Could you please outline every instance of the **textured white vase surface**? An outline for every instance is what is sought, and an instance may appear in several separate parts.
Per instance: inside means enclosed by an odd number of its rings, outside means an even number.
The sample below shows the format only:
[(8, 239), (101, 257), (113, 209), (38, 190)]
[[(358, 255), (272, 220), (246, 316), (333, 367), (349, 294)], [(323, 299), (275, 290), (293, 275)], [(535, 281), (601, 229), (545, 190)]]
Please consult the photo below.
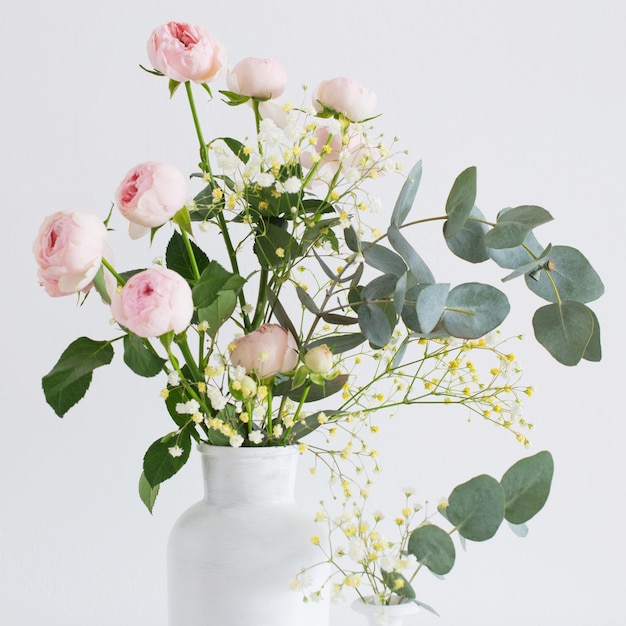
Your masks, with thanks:
[(321, 552), (309, 540), (316, 530), (312, 516), (297, 505), (294, 499), (295, 479), (299, 454), (296, 448), (233, 448), (200, 444), (204, 479), (204, 499), (185, 511), (172, 530), (168, 544), (168, 602), (169, 626), (326, 626), (330, 623), (328, 603), (303, 603), (301, 592), (291, 590), (289, 585), (301, 568), (319, 561)]

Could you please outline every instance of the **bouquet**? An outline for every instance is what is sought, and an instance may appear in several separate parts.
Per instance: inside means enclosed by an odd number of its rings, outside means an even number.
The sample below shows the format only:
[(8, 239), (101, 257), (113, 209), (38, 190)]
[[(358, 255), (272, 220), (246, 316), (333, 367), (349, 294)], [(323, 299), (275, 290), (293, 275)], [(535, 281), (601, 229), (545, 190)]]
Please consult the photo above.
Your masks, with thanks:
[[(545, 302), (533, 315), (534, 337), (557, 361), (569, 366), (601, 359), (599, 322), (587, 304), (603, 294), (602, 282), (586, 258), (573, 247), (540, 243), (534, 230), (553, 219), (546, 209), (533, 205), (504, 208), (490, 219), (477, 208), (477, 168), (461, 171), (435, 215), (423, 215), (413, 208), (422, 175), (421, 161), (404, 171), (403, 151), (376, 131), (376, 96), (371, 90), (345, 77), (330, 78), (302, 95), (300, 102), (279, 101), (287, 86), (286, 72), (278, 60), (247, 58), (230, 67), (223, 45), (201, 27), (172, 22), (155, 29), (148, 42), (146, 78), (163, 80), (171, 97), (186, 97), (198, 146), (198, 169), (183, 174), (174, 164), (153, 161), (138, 164), (120, 178), (112, 209), (98, 214), (63, 209), (45, 218), (33, 246), (41, 285), (50, 297), (75, 296), (80, 304), (95, 299), (110, 309), (115, 329), (106, 339), (77, 338), (41, 381), (47, 402), (61, 418), (87, 393), (95, 369), (110, 364), (117, 350), (133, 374), (162, 379), (161, 395), (174, 424), (170, 433), (152, 433), (138, 484), (142, 500), (151, 511), (161, 484), (183, 468), (195, 442), (235, 447), (300, 445), (337, 476), (347, 499), (352, 493), (343, 468), (377, 458), (368, 436), (379, 428), (372, 416), (404, 406), (426, 403), (459, 405), (509, 431), (525, 444), (528, 424), (521, 415), (521, 400), (533, 390), (521, 382), (521, 369), (498, 330), (511, 309), (504, 291), (492, 284), (439, 282), (414, 244), (419, 226), (437, 221), (442, 225), (442, 249), (470, 263), (493, 262), (503, 270), (502, 286), (515, 279), (524, 281), (532, 294)], [(117, 267), (109, 233), (121, 219), (133, 241), (166, 230), (170, 237), (162, 257), (150, 265), (145, 258), (133, 269)], [(246, 107), (250, 112), (250, 134), (238, 138), (204, 133), (211, 126), (210, 107)], [(397, 177), (399, 191), (394, 203), (376, 198), (376, 185), (381, 177)], [(402, 590), (393, 569), (382, 577), (388, 591)], [(407, 533), (401, 541), (403, 554), (414, 539)], [(346, 433), (340, 447), (333, 437)], [(212, 85), (225, 77), (221, 90)]]

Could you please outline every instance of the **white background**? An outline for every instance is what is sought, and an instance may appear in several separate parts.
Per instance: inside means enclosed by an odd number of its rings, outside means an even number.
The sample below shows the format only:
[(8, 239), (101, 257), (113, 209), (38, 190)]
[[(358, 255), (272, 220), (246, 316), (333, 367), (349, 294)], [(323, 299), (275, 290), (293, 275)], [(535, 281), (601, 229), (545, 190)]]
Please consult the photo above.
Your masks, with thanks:
[[(557, 365), (531, 337), (530, 314), (541, 303), (518, 282), (508, 290), (515, 310), (504, 329), (527, 336), (519, 351), (528, 381), (538, 392), (527, 404), (527, 418), (535, 423), (533, 450), (551, 449), (557, 465), (549, 505), (531, 523), (531, 534), (522, 541), (503, 528), (493, 541), (469, 546), (445, 582), (426, 574), (418, 580), (418, 597), (439, 609), (441, 619), (422, 612), (410, 623), (447, 625), (624, 624), (624, 440), (622, 315), (626, 90), (624, 80), (626, 4), (620, 1), (422, 1), (210, 2), (40, 0), (2, 5), (0, 16), (3, 97), (1, 103), (3, 324), (0, 381), (0, 622), (9, 626), (166, 626), (164, 547), (169, 529), (181, 511), (200, 496), (199, 466), (195, 457), (179, 477), (164, 486), (153, 518), (146, 512), (135, 491), (145, 447), (171, 427), (157, 395), (162, 382), (135, 378), (117, 357), (113, 366), (97, 372), (88, 396), (61, 421), (45, 403), (39, 382), (71, 340), (83, 334), (97, 339), (109, 336), (108, 311), (93, 298), (80, 310), (72, 298), (50, 300), (38, 286), (30, 247), (43, 216), (69, 207), (107, 215), (117, 185), (129, 167), (146, 160), (164, 160), (192, 172), (197, 158), (192, 125), (182, 93), (169, 101), (165, 81), (144, 74), (145, 42), (153, 28), (169, 19), (202, 24), (225, 44), (232, 63), (248, 55), (281, 59), (291, 77), (287, 97), (299, 99), (301, 85), (344, 74), (369, 86), (378, 93), (379, 128), (410, 150), (407, 164), (423, 158), (424, 176), (417, 207), (424, 215), (440, 213), (452, 180), (468, 165), (478, 166), (478, 205), (490, 217), (503, 207), (538, 203), (557, 219), (540, 230), (541, 241), (580, 247), (602, 276), (608, 293), (592, 306), (603, 324), (604, 360), (572, 369)], [(422, 409), (381, 420), (381, 508), (397, 506), (398, 488), (412, 483), (422, 498), (436, 502), (456, 484), (484, 471), (497, 476), (526, 452), (504, 432), (445, 410)], [(207, 137), (251, 131), (249, 114), (215, 103), (201, 112)], [(470, 270), (452, 260), (440, 243), (438, 228), (424, 233), (424, 254), (439, 279), (459, 282)], [(137, 267), (161, 253), (142, 240), (130, 246), (122, 228), (113, 237), (119, 267)], [(333, 624), (362, 624), (346, 605), (333, 610)], [(313, 510), (323, 484), (300, 491), (301, 502)], [(494, 282), (502, 276), (498, 268), (477, 268), (478, 275)], [(395, 179), (384, 199), (388, 212), (401, 181)]]

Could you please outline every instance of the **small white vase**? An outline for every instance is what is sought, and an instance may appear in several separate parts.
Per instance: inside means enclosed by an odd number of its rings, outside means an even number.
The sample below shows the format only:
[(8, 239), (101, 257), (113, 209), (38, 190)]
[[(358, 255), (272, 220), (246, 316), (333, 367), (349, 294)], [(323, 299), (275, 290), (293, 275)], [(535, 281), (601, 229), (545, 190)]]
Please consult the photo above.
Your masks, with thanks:
[(200, 444), (205, 490), (204, 499), (191, 507), (178, 520), (170, 533), (167, 561), (169, 626), (329, 626), (329, 604), (302, 601), (302, 592), (291, 590), (289, 586), (301, 568), (319, 562), (320, 550), (309, 541), (316, 531), (314, 520), (295, 503), (294, 496), (298, 451), (296, 447), (236, 448)]
[(365, 602), (360, 598), (354, 601), (351, 606), (354, 611), (366, 615), (368, 626), (402, 626), (406, 617), (415, 613), (419, 610), (419, 606), (413, 602), (401, 602), (399, 597), (392, 598), (392, 602), (388, 605), (375, 604), (375, 596), (369, 596), (365, 598)]

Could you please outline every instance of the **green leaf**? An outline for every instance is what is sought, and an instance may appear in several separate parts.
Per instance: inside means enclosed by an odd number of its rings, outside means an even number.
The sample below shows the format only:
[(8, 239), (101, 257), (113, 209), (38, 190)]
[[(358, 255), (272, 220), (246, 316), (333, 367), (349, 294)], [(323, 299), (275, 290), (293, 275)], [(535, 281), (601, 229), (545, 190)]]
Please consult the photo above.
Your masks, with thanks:
[(504, 492), (499, 482), (491, 476), (485, 475), (480, 475), (456, 487), (449, 496), (446, 517), (456, 528), (461, 536), (473, 541), (484, 541), (494, 536), (498, 529), (504, 517)]
[(271, 313), (282, 327), (287, 329), (299, 343), (299, 335), (297, 330), (277, 296), (271, 288), (267, 287), (266, 291), (271, 307)]
[(425, 524), (415, 529), (410, 535), (407, 548), (409, 553), (415, 556), (417, 560), (428, 568), (429, 570), (438, 575), (446, 575), (452, 568), (455, 561), (455, 550), (453, 542), (448, 533), (436, 525), (430, 524)]
[(427, 285), (419, 291), (416, 306), (416, 311), (419, 322), (419, 326), (424, 333), (430, 333), (438, 324), (444, 312), (450, 285), (441, 283), (439, 284)]
[(599, 362), (602, 357), (602, 353), (600, 335), (600, 329), (599, 322), (594, 312), (589, 309), (593, 317), (594, 323), (594, 328), (592, 336), (588, 345), (583, 355), (583, 359), (593, 362)]
[(241, 142), (233, 138), (227, 137), (222, 137), (220, 138), (237, 157), (241, 161), (244, 163), (247, 163), (249, 159), (249, 154), (246, 154), (245, 145)]
[(145, 341), (133, 333), (128, 333), (124, 338), (124, 361), (129, 368), (135, 373), (144, 377), (151, 377), (155, 376), (161, 372), (166, 360), (160, 357), (152, 350), (147, 347)]
[[(196, 278), (182, 235), (175, 230), (166, 248), (166, 266), (170, 269), (175, 271), (188, 281), (194, 282)], [(204, 252), (192, 241), (190, 243), (199, 272), (202, 273), (209, 262), (208, 258)]]
[(379, 244), (364, 243), (362, 250), (363, 256), (365, 263), (385, 273), (401, 276), (406, 272), (407, 267), (401, 256), (400, 256), (393, 251)]
[[(149, 447), (144, 456), (143, 465), (143, 473), (148, 485), (154, 488), (177, 473), (184, 465), (188, 459), (191, 449), (191, 439), (188, 431), (184, 429), (176, 433), (171, 433), (157, 440)], [(179, 456), (175, 456), (170, 452), (177, 446), (183, 452)]]
[(170, 79), (168, 83), (168, 87), (170, 98), (172, 98), (177, 90), (181, 83), (178, 81), (173, 80), (175, 79)]
[(393, 225), (389, 227), (388, 234), (389, 241), (394, 249), (398, 252), (408, 267), (411, 273), (419, 283), (435, 283), (434, 276), (426, 264), (404, 236), (400, 232), (397, 227)]
[(375, 278), (362, 289), (361, 294), (361, 298), (365, 301), (374, 301), (385, 298), (389, 298), (394, 294), (396, 286), (398, 280), (398, 276), (394, 274), (384, 274)]
[(464, 226), (474, 206), (476, 195), (476, 167), (472, 166), (463, 171), (456, 179), (448, 196), (445, 209), (446, 214), (448, 218), (444, 226), (444, 235), (446, 239), (455, 237)]
[[(347, 374), (343, 374), (326, 381), (323, 387), (315, 385), (310, 388), (305, 400), (306, 403), (317, 401), (323, 399), (340, 391), (348, 380), (349, 376)], [(274, 395), (279, 396), (285, 395), (294, 401), (299, 401), (302, 396), (303, 386), (292, 390), (290, 379), (280, 383), (274, 387)]]
[(371, 344), (377, 348), (381, 348), (388, 344), (392, 336), (392, 332), (387, 315), (377, 304), (365, 303), (359, 306), (358, 311), (358, 319), (359, 325), (363, 333)]
[(411, 209), (422, 177), (422, 162), (420, 161), (414, 165), (405, 181), (394, 206), (391, 218), (391, 224), (398, 227), (402, 225)]
[(184, 206), (176, 212), (172, 218), (172, 221), (179, 226), (179, 227), (193, 237), (193, 232), (191, 224), (190, 214), (188, 208)]
[(573, 301), (565, 301), (565, 302), (550, 304), (538, 309), (533, 317), (534, 334), (538, 342), (546, 348), (558, 362), (570, 366), (576, 365), (583, 357), (592, 343), (592, 339), (599, 340), (596, 330), (596, 320), (595, 316), (588, 307), (581, 303)]
[(350, 333), (348, 334), (335, 334), (312, 341), (307, 346), (307, 351), (318, 345), (326, 344), (333, 354), (339, 354), (355, 348), (362, 344), (367, 338), (361, 333)]
[(492, 260), (501, 267), (508, 269), (515, 269), (532, 262), (535, 258), (541, 254), (544, 248), (537, 240), (531, 230), (528, 234), (521, 245), (511, 248), (499, 249), (491, 248), (487, 248), (487, 251)]
[(207, 334), (214, 339), (220, 327), (232, 316), (237, 304), (237, 294), (231, 290), (226, 291), (220, 291), (217, 296), (209, 306), (198, 309), (198, 317), (199, 321), (205, 321), (209, 324)]
[[(577, 249), (566, 246), (554, 246), (549, 254), (550, 270), (545, 269), (534, 279), (527, 275), (526, 280), (527, 287), (540, 297), (550, 302), (555, 302), (559, 300), (573, 300), (585, 303), (595, 300), (604, 293), (604, 286), (599, 276), (584, 256)], [(553, 285), (552, 280), (558, 292), (558, 299)]]
[(152, 513), (159, 491), (159, 485), (152, 487), (148, 482), (143, 471), (139, 480), (138, 490), (140, 498), (147, 508), (150, 513)]
[(63, 417), (68, 410), (83, 398), (91, 383), (93, 370), (110, 363), (114, 354), (113, 347), (109, 341), (95, 341), (85, 337), (81, 337), (70, 344), (62, 354), (52, 370), (42, 378), (42, 386), (47, 402), (59, 417)]
[(539, 512), (545, 504), (549, 495), (554, 468), (553, 458), (548, 451), (542, 451), (532, 456), (520, 460), (507, 470), (500, 481), (505, 494), (505, 519), (511, 523), (518, 525), (526, 522)]
[(223, 291), (232, 291), (238, 293), (245, 282), (244, 278), (237, 274), (232, 273), (228, 271), (215, 261), (210, 261), (204, 269), (198, 281), (194, 286), (192, 290), (193, 299), (195, 307), (199, 308), (203, 308), (207, 307), (217, 299), (219, 293)]
[(470, 212), (468, 219), (460, 230), (452, 237), (446, 237), (445, 241), (449, 249), (458, 257), (466, 261), (473, 263), (481, 263), (489, 258), (489, 253), (483, 242), (483, 238), (488, 229), (487, 225), (478, 220), (484, 221), (485, 217), (475, 205)]
[(381, 570), (383, 584), (396, 595), (406, 599), (413, 600), (415, 597), (415, 592), (408, 580), (399, 572), (391, 571), (392, 572), (384, 570)]
[(104, 278), (104, 271), (107, 271), (102, 264), (94, 277), (93, 281), (94, 287), (99, 295), (106, 304), (110, 304), (111, 300), (107, 290), (106, 285)]
[(502, 279), (502, 282), (506, 282), (520, 276), (525, 275), (532, 280), (535, 281), (534, 274), (546, 261), (546, 259), (551, 255), (552, 247), (550, 243), (541, 254), (531, 261), (520, 266), (511, 273)]
[(466, 283), (453, 288), (449, 293), (443, 317), (443, 325), (450, 335), (458, 338), (473, 339), (483, 336), (500, 325), (511, 309), (507, 298), (504, 293), (492, 286), (479, 283)]
[(498, 214), (496, 226), (484, 235), (484, 243), (488, 248), (503, 249), (512, 248), (522, 244), (530, 231), (534, 228), (550, 221), (553, 219), (549, 212), (542, 208), (537, 206), (520, 206), (520, 207), (505, 209)]
[(337, 325), (350, 325), (358, 323), (358, 319), (353, 317), (332, 313), (324, 313), (320, 315), (321, 319), (330, 324)]
[(316, 304), (312, 297), (301, 287), (297, 285), (296, 292), (298, 297), (303, 306), (309, 311), (315, 314), (319, 313), (319, 309)]
[(262, 267), (268, 269), (280, 268), (286, 265), (291, 259), (299, 254), (299, 247), (298, 243), (291, 234), (279, 226), (270, 222), (265, 225), (265, 229), (257, 234), (254, 246), (254, 251), (257, 256)]

